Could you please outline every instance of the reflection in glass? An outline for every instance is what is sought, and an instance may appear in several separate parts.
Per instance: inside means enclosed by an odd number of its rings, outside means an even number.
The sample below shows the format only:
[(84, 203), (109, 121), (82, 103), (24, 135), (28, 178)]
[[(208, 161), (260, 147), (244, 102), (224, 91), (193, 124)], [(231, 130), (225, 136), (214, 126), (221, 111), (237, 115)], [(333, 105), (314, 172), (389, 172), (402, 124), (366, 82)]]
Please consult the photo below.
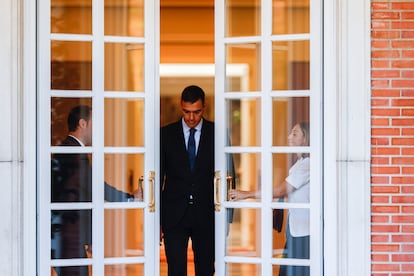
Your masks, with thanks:
[[(51, 259), (88, 258), (87, 254), (92, 244), (92, 210), (51, 210)], [(88, 275), (86, 274), (78, 274), (75, 273), (71, 274), (58, 274), (61, 275)]]
[(227, 115), (227, 125), (228, 131), (230, 135), (230, 141), (228, 141), (228, 146), (260, 146), (261, 140), (260, 132), (261, 126), (261, 118), (260, 99), (237, 99), (235, 100), (227, 100), (226, 102), (228, 114)]
[[(92, 202), (92, 170), (89, 153), (54, 153), (51, 158), (51, 202)], [(76, 141), (69, 137), (65, 141), (64, 139), (62, 146), (75, 146)]]
[(273, 98), (272, 105), (273, 115), (272, 113), (273, 134), (273, 138), (272, 142), (273, 146), (288, 146), (288, 136), (292, 128), (296, 123), (301, 122), (309, 122), (310, 110), (310, 106), (309, 97), (293, 97), (287, 98)]
[[(272, 217), (272, 224), (273, 232), (272, 230), (273, 253), (273, 257), (279, 258), (283, 258), (284, 256), (284, 248), (286, 241), (286, 224), (288, 213), (286, 209), (273, 209), (272, 212), (273, 216)], [(278, 201), (282, 202), (285, 200), (281, 197)]]
[(226, 276), (235, 276), (233, 275), (242, 276), (262, 276), (261, 270), (261, 266), (258, 264), (238, 263), (227, 263), (226, 266)]
[(68, 266), (66, 267), (52, 267), (51, 270), (51, 276), (74, 276), (72, 275), (81, 276), (86, 276), (93, 275), (88, 272), (91, 271), (92, 271), (92, 266)]
[(76, 1), (79, 3), (72, 3), (75, 1), (54, 0), (50, 0), (51, 12), (51, 33), (83, 34), (92, 34), (92, 0), (88, 0)]
[[(228, 44), (226, 48), (226, 91), (231, 92), (239, 92), (258, 91), (261, 89), (261, 85), (260, 81), (261, 79), (260, 64), (261, 54), (260, 47), (260, 43), (250, 43), (248, 44)], [(239, 77), (235, 77), (230, 73), (231, 71), (229, 67), (232, 65), (242, 65), (246, 67), (245, 71), (245, 76)]]
[(274, 265), (273, 268), (273, 274), (274, 276), (281, 275), (293, 275), (291, 276), (298, 275), (303, 275), (305, 276), (310, 275), (310, 270), (309, 266), (284, 266)]
[(109, 183), (118, 189), (133, 194), (134, 191), (138, 189), (142, 189), (142, 179), (140, 179), (144, 173), (144, 154), (105, 154), (104, 158), (104, 179)]
[(105, 265), (105, 270), (104, 275), (107, 276), (116, 276), (121, 275), (125, 276), (134, 275), (144, 275), (144, 265), (142, 264), (115, 264), (111, 265)]
[[(288, 258), (305, 259), (309, 259), (309, 208), (290, 208), (288, 209), (283, 209), (284, 211), (283, 222), (281, 231), (279, 233), (275, 228), (273, 232), (273, 252), (272, 254), (273, 258)], [(295, 223), (297, 224), (293, 228), (298, 228), (297, 225), (303, 225), (304, 232), (302, 234), (297, 231), (289, 226)], [(305, 231), (307, 235), (302, 235)], [(290, 218), (293, 216), (295, 218)], [(292, 236), (297, 235), (299, 236)]]
[(136, 92), (144, 90), (144, 44), (120, 43), (105, 43), (105, 91), (132, 91)]
[[(310, 203), (310, 158), (308, 152), (294, 154), (273, 154), (273, 164), (274, 168), (273, 181), (276, 185), (275, 190), (277, 190), (277, 186), (287, 186), (288, 193), (285, 200), (289, 203)], [(273, 248), (273, 257), (279, 258), (281, 257), (286, 258), (309, 259), (310, 245), (310, 212), (309, 207), (305, 206), (302, 208), (290, 208), (285, 210), (284, 228), (279, 232), (284, 233), (286, 240), (282, 250), (281, 242), (281, 238), (279, 233), (274, 231)], [(281, 275), (309, 275), (309, 267), (291, 267), (281, 266)], [(305, 136), (309, 135), (308, 128), (301, 126), (304, 130)], [(289, 271), (290, 274), (283, 274), (284, 271)], [(292, 146), (299, 146), (291, 141)], [(274, 217), (274, 224), (276, 222)]]
[(115, 257), (144, 256), (144, 231), (143, 233), (144, 218), (143, 209), (106, 209), (104, 216), (105, 224), (104, 228), (105, 242), (104, 251), (105, 257)]
[[(92, 164), (91, 166), (92, 155), (85, 153), (54, 153), (51, 158), (51, 202), (92, 202)], [(124, 202), (134, 200), (133, 194), (138, 187), (138, 184), (130, 186), (128, 184), (124, 185), (119, 189), (104, 181), (104, 200), (112, 202)], [(68, 136), (68, 140), (64, 141), (64, 143), (71, 147), (76, 146), (80, 147), (74, 139)], [(127, 175), (125, 172), (124, 178), (126, 181)], [(127, 163), (128, 166), (136, 162)], [(129, 189), (130, 193), (124, 191)], [(127, 185), (130, 187), (125, 187)]]
[(105, 146), (115, 146), (119, 147), (124, 146), (144, 146), (144, 100), (140, 99), (105, 98), (104, 136), (104, 140)]
[(62, 90), (92, 90), (92, 42), (62, 41), (51, 41), (51, 89)]
[(306, 40), (302, 41), (294, 41), (272, 42), (272, 68), (273, 72), (272, 89), (275, 90), (308, 90), (310, 87), (309, 70), (310, 72), (310, 54), (309, 41)]
[(123, 1), (109, 0), (105, 0), (104, 23), (105, 21), (105, 35), (118, 36), (137, 36), (142, 37), (144, 34), (144, 1), (142, 0)]
[(294, 1), (288, 0), (273, 0), (273, 7), (272, 24), (273, 34), (287, 34), (310, 33), (310, 9), (309, 0)]
[(261, 0), (246, 0), (242, 1), (236, 0), (226, 0), (226, 37), (243, 36), (255, 36), (260, 35), (261, 31)]
[(54, 146), (60, 145), (67, 136), (69, 131), (68, 127), (68, 123), (67, 121), (70, 110), (76, 106), (83, 105), (92, 106), (92, 98), (72, 98), (52, 97), (51, 100), (51, 145)]
[[(90, 202), (92, 199), (92, 159), (89, 153), (61, 153), (57, 152), (51, 155), (51, 202)], [(66, 137), (57, 145), (61, 147), (71, 147), (71, 150), (75, 152), (85, 146), (91, 146), (92, 140), (92, 108), (88, 105), (82, 105), (71, 107), (67, 121)], [(107, 201), (119, 201), (126, 202), (133, 198), (132, 193), (130, 194), (122, 190), (117, 189), (104, 181), (104, 199)], [(127, 172), (124, 172), (125, 176), (123, 180), (127, 179)], [(131, 163), (123, 163), (129, 165)], [(131, 189), (134, 187), (128, 187)]]
[(232, 222), (229, 226), (226, 247), (226, 255), (233, 256), (260, 257), (260, 246), (261, 240), (260, 231), (261, 233), (260, 224), (260, 209), (238, 208), (233, 209), (227, 209), (227, 212), (231, 211), (233, 214)]
[[(92, 202), (92, 167), (91, 163), (92, 157), (86, 153), (56, 153), (52, 155), (51, 162), (51, 202)], [(112, 184), (108, 184), (105, 180), (104, 184), (104, 200), (112, 202), (126, 202), (134, 199), (133, 192), (137, 189), (138, 184), (130, 186), (126, 181), (119, 189)], [(63, 142), (62, 146), (76, 146), (81, 147), (72, 137), (68, 137), (68, 139)], [(129, 176), (126, 171), (124, 172), (120, 169), (118, 173), (121, 179), (125, 180), (129, 177), (131, 177), (131, 171)], [(112, 176), (111, 180), (115, 180), (111, 174), (109, 175)], [(125, 165), (132, 165), (132, 162)]]

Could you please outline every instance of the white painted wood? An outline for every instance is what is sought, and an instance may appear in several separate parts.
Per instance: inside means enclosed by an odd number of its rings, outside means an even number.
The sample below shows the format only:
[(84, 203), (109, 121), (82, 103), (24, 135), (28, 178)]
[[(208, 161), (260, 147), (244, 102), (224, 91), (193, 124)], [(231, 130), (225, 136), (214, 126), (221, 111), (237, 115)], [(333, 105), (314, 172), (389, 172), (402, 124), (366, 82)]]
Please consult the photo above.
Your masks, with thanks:
[(0, 73), (2, 77), (0, 79), (0, 91), (2, 99), (0, 102), (0, 110), (2, 110), (2, 115), (0, 121), (4, 130), (2, 137), (0, 140), (0, 162), (9, 162), (12, 158), (12, 150), (11, 146), (12, 140), (12, 133), (11, 116), (12, 112), (11, 107), (12, 98), (16, 90), (17, 78), (17, 53), (15, 51), (15, 47), (17, 46), (16, 35), (18, 31), (17, 29), (15, 16), (17, 12), (17, 8), (15, 6), (13, 1), (9, 0), (2, 4), (2, 8), (0, 12), (0, 33), (4, 34), (2, 37), (0, 56), (0, 62), (6, 66), (0, 66)]
[[(1, 75), (0, 82), (1, 99), (0, 108), (1, 112), (0, 122), (3, 130), (0, 145), (0, 178), (2, 182), (2, 191), (3, 195), (0, 205), (2, 212), (2, 222), (0, 228), (0, 261), (0, 275), (23, 275), (27, 272), (35, 273), (35, 247), (36, 241), (35, 230), (36, 224), (35, 217), (35, 197), (31, 196), (35, 194), (35, 176), (29, 163), (23, 163), (30, 160), (34, 161), (33, 150), (35, 146), (35, 140), (31, 140), (29, 145), (30, 134), (35, 126), (29, 126), (28, 115), (33, 115), (28, 105), (35, 96), (35, 88), (34, 83), (29, 83), (33, 76), (27, 72), (35, 63), (25, 62), (34, 57), (27, 51), (29, 47), (34, 45), (29, 42), (24, 44), (23, 35), (27, 34), (30, 15), (30, 2), (27, 6), (28, 10), (22, 10), (23, 1), (17, 1), (7, 0), (2, 2), (2, 7), (0, 11), (0, 32), (2, 39), (0, 46), (0, 71)], [(29, 84), (33, 85), (31, 90), (33, 94), (25, 98), (25, 90)], [(23, 183), (33, 183), (31, 187), (25, 187)], [(23, 83), (24, 75), (29, 81)], [(24, 18), (28, 19), (27, 23)], [(27, 111), (24, 107), (28, 107)]]
[(20, 81), (23, 89), (20, 95), (22, 95), (20, 114), (23, 114), (22, 118), (23, 131), (22, 129), (23, 141), (22, 147), (23, 157), (22, 169), (20, 172), (21, 178), (22, 210), (21, 218), (22, 224), (22, 260), (18, 260), (22, 275), (36, 275), (37, 269), (37, 215), (37, 179), (36, 168), (37, 164), (36, 153), (37, 145), (36, 133), (37, 129), (36, 120), (36, 101), (37, 97), (36, 62), (36, 1), (28, 0), (22, 1), (16, 1), (24, 7), (21, 11), (19, 19), (19, 25), (22, 26), (23, 34), (23, 40), (19, 43), (22, 50), (21, 55), (22, 67)]
[(370, 1), (350, 0), (325, 1), (325, 24), (324, 35), (325, 39), (324, 66), (325, 113), (324, 130), (325, 143), (324, 166), (325, 198), (324, 265), (325, 274), (342, 276), (361, 275), (370, 276), (370, 144)]
[(19, 246), (21, 242), (13, 231), (16, 230), (17, 222), (15, 215), (18, 215), (18, 205), (13, 203), (15, 195), (12, 194), (16, 190), (12, 188), (12, 184), (19, 184), (17, 183), (13, 183), (12, 172), (12, 162), (0, 162), (0, 176), (6, 185), (3, 185), (4, 196), (0, 202), (0, 206), (1, 210), (11, 210), (8, 213), (3, 211), (2, 218), (3, 223), (0, 224), (0, 244), (2, 249), (0, 252), (1, 259), (0, 260), (0, 271), (1, 275), (12, 275), (18, 261), (21, 259), (19, 255), (20, 249), (13, 251), (14, 246)]
[[(214, 2), (215, 44), (215, 106), (215, 118), (226, 118), (225, 109), (224, 91), (223, 90), (226, 70), (225, 61), (224, 33), (224, 28), (225, 24), (224, 20), (225, 8), (225, 1), (215, 0)], [(216, 120), (215, 125), (215, 168), (222, 180), (221, 183), (221, 189), (219, 192), (221, 199), (225, 198), (225, 180), (226, 176), (225, 171), (225, 162), (222, 150), (220, 149), (224, 148), (226, 139), (225, 134), (225, 124), (224, 120)], [(224, 261), (225, 255), (225, 234), (224, 227), (216, 227), (215, 234), (215, 269), (216, 275), (226, 275), (225, 270), (226, 269)], [(219, 225), (225, 221), (225, 211), (215, 213), (215, 221), (216, 225)], [(223, 211), (224, 206), (222, 208)]]

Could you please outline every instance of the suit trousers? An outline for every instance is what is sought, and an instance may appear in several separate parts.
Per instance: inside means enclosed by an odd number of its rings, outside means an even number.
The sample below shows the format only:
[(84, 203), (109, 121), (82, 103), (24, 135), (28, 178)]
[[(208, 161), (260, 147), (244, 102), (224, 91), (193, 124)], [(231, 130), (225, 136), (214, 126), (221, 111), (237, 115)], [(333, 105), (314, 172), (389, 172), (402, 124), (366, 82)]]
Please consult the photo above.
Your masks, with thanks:
[(194, 208), (190, 203), (187, 208), (184, 216), (180, 222), (174, 227), (164, 230), (164, 241), (168, 267), (168, 276), (187, 276), (187, 251), (189, 239), (191, 238), (194, 256), (195, 276), (210, 276), (214, 275), (214, 226), (211, 227), (211, 231), (199, 226), (195, 214)]

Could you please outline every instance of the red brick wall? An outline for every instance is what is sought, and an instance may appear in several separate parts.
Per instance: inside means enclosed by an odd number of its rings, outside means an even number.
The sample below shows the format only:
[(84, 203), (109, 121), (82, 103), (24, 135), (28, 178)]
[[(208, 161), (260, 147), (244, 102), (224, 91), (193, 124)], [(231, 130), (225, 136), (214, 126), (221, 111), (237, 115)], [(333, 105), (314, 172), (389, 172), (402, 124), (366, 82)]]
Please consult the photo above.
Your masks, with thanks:
[(372, 206), (372, 275), (379, 276), (414, 275), (414, 1), (408, 2), (394, 1), (373, 1), (371, 6), (372, 70)]

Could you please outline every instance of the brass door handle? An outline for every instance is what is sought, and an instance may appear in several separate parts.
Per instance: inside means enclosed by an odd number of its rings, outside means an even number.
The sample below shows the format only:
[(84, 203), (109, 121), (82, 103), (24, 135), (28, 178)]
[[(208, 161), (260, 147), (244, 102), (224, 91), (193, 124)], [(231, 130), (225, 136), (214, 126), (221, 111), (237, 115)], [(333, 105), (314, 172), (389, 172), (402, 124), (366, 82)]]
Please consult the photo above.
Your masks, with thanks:
[(138, 192), (140, 196), (141, 197), (137, 200), (142, 201), (143, 201), (143, 196), (144, 198), (143, 191), (143, 185), (144, 177), (142, 176), (140, 176), (138, 180)]
[(226, 194), (227, 200), (231, 200), (229, 198), (229, 193), (230, 189), (233, 189), (233, 176), (229, 175), (226, 177), (227, 187), (227, 191), (226, 189), (227, 195)]
[(148, 206), (149, 208), (149, 212), (155, 212), (155, 175), (155, 171), (150, 171), (149, 182), (149, 202)]
[(220, 184), (221, 182), (220, 171), (216, 171), (215, 173), (214, 180), (214, 197), (215, 211), (218, 212), (219, 212), (221, 207), (220, 194)]

